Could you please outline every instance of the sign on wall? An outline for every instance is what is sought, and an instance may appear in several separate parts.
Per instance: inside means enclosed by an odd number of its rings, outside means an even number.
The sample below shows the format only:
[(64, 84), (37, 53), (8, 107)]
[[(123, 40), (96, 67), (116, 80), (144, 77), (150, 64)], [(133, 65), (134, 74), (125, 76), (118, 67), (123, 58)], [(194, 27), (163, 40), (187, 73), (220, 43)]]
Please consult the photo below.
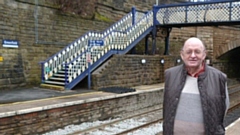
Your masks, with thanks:
[(2, 43), (3, 47), (14, 48), (18, 48), (19, 46), (19, 41), (17, 40), (2, 40)]
[(4, 57), (0, 56), (0, 62), (3, 62), (3, 58)]
[(88, 46), (103, 46), (104, 45), (104, 41), (102, 40), (89, 40), (88, 42)]

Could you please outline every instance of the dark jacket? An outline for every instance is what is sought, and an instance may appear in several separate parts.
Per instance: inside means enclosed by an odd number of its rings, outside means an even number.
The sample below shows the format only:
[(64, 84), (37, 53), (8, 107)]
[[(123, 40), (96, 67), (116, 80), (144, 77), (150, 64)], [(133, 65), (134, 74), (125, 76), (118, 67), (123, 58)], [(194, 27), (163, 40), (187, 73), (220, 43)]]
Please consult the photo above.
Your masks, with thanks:
[[(225, 135), (225, 129), (223, 124), (226, 107), (226, 83), (227, 79), (225, 74), (218, 70), (205, 64), (205, 72), (201, 73), (198, 77), (198, 86), (200, 94), (204, 120), (204, 126), (206, 135)], [(173, 67), (165, 71), (165, 87), (164, 91), (163, 112), (163, 120), (164, 118), (163, 127), (163, 135), (173, 135), (174, 122), (176, 114), (177, 107), (179, 102), (180, 95), (185, 83), (187, 75), (187, 72), (184, 64), (179, 66)]]

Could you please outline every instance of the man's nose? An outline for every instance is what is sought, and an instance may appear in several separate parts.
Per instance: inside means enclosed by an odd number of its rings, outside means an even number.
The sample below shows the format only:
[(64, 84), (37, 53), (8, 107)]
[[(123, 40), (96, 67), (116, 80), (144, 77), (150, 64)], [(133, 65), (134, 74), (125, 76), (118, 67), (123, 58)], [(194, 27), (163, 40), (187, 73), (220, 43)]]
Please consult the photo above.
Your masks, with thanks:
[(191, 57), (195, 57), (196, 55), (194, 51), (191, 53)]

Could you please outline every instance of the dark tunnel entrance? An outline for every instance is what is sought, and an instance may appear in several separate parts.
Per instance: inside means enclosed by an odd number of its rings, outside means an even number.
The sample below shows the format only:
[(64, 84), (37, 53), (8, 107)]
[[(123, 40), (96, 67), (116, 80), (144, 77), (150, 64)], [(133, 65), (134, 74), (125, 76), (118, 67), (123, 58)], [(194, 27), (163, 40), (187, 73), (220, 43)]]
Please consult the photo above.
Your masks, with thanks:
[(220, 60), (224, 62), (225, 63), (224, 66), (224, 71), (227, 72), (228, 78), (239, 78), (240, 80), (240, 47), (236, 47), (238, 48), (235, 48), (231, 50), (230, 50), (219, 57), (217, 58)]

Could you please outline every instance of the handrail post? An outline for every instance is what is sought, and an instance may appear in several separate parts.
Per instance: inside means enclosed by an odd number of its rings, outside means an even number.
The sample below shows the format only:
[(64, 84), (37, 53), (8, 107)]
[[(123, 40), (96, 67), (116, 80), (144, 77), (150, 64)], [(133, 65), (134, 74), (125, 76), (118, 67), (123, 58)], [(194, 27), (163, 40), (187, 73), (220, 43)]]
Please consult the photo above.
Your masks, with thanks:
[(68, 77), (67, 72), (67, 62), (64, 63), (65, 69), (65, 87), (67, 84), (67, 75)]
[(132, 25), (134, 25), (136, 21), (136, 8), (134, 7), (132, 7)]
[(90, 69), (91, 65), (91, 50), (92, 42), (91, 44), (92, 40), (89, 40), (88, 42), (88, 46), (87, 50), (86, 59), (88, 61), (86, 61), (88, 64), (88, 88), (90, 91), (91, 87), (91, 67)]
[(41, 70), (42, 68), (41, 73), (41, 82), (44, 82), (44, 62), (39, 63), (41, 64)]

